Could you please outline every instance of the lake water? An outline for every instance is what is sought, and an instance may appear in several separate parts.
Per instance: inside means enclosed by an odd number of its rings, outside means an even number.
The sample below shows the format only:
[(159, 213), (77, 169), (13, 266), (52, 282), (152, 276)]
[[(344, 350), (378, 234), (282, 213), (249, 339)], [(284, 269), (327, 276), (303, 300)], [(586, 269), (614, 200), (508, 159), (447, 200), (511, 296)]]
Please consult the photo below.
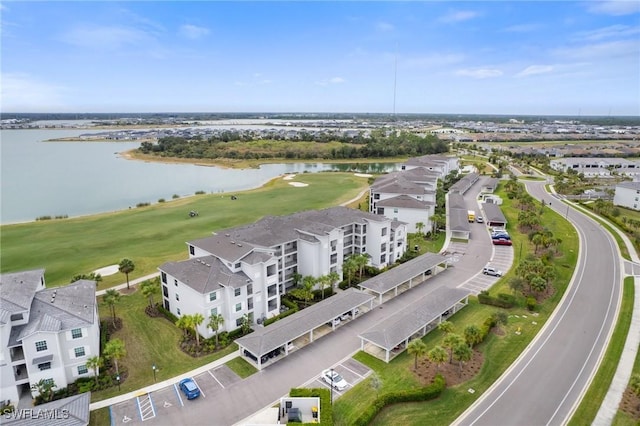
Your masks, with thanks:
[[(48, 139), (76, 136), (93, 132), (86, 130), (71, 130), (36, 129), (30, 130), (0, 130), (0, 157), (1, 175), (0, 223), (5, 224), (26, 221), (33, 221), (36, 217), (61, 215), (76, 216), (126, 209), (142, 202), (156, 203), (159, 198), (171, 199), (174, 193), (181, 196), (193, 195), (195, 191), (218, 192), (238, 191), (257, 187), (272, 178), (288, 173), (316, 172), (330, 170), (350, 170), (354, 165), (344, 164), (304, 163), (288, 164), (266, 164), (257, 169), (227, 169), (186, 164), (169, 164), (128, 160), (121, 157), (118, 153), (139, 147), (139, 142), (43, 142)], [(395, 170), (396, 164), (375, 163), (356, 165), (359, 172), (381, 172)]]

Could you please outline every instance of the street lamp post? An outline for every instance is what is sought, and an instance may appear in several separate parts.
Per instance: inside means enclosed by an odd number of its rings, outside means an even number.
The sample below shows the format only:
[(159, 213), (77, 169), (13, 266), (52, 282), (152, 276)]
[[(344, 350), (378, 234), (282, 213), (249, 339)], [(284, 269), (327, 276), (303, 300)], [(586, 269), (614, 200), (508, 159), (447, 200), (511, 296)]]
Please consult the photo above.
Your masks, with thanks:
[(116, 378), (118, 385), (119, 393), (121, 389), (121, 382), (120, 384), (121, 380), (119, 373), (116, 377)]
[(333, 404), (333, 397), (334, 379), (334, 369), (332, 368), (330, 369), (331, 379), (331, 391), (330, 395), (331, 399), (331, 404)]
[(152, 367), (153, 372), (154, 376), (154, 383), (157, 382), (156, 377), (156, 372), (157, 368), (155, 364), (153, 364)]

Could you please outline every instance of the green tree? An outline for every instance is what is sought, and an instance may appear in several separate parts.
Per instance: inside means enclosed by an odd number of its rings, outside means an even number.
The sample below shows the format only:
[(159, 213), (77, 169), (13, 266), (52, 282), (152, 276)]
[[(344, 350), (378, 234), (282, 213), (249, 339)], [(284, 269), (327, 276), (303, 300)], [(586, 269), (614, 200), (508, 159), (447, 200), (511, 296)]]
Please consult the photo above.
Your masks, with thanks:
[(215, 344), (216, 350), (218, 347), (218, 332), (220, 328), (224, 323), (224, 317), (220, 314), (214, 314), (216, 315), (212, 315), (209, 317), (208, 328), (210, 328), (215, 334)]
[(482, 334), (478, 326), (472, 324), (465, 327), (464, 331), (464, 335), (466, 343), (472, 348), (477, 344), (482, 341)]
[(438, 324), (437, 328), (446, 335), (452, 332), (454, 328), (452, 323), (449, 321), (443, 321)]
[(543, 293), (547, 288), (547, 281), (542, 277), (538, 275), (534, 275), (530, 281), (530, 285), (532, 289), (533, 290), (539, 293)]
[(525, 289), (526, 282), (523, 278), (518, 276), (514, 276), (509, 279), (508, 284), (512, 291), (515, 296), (517, 292), (521, 292)]
[(41, 379), (36, 383), (31, 386), (31, 389), (37, 392), (41, 396), (44, 401), (51, 401), (54, 394), (53, 390), (56, 386), (56, 385), (53, 379)]
[(251, 320), (249, 314), (244, 314), (242, 318), (241, 326), (242, 334), (244, 335), (248, 334), (251, 330)]
[(446, 219), (444, 215), (436, 213), (436, 214), (432, 215), (431, 218), (432, 228), (432, 232), (434, 235), (438, 233), (441, 228), (446, 224)]
[(115, 328), (116, 322), (115, 310), (115, 306), (120, 300), (121, 294), (117, 290), (113, 289), (108, 289), (105, 293), (103, 297), (103, 301), (106, 305), (110, 307), (112, 314), (112, 321)]
[(313, 289), (317, 280), (311, 276), (306, 276), (302, 278), (302, 282), (297, 288), (293, 289), (289, 292), (292, 296), (304, 302), (308, 307), (310, 304), (310, 302), (313, 298)]
[(192, 315), (191, 316), (191, 327), (192, 327), (195, 334), (196, 340), (196, 345), (199, 346), (199, 333), (197, 327), (203, 323), (204, 321), (204, 317), (201, 313), (197, 312)]
[(91, 274), (80, 274), (73, 276), (73, 277), (70, 282), (72, 283), (83, 279), (93, 281), (95, 281), (97, 287), (103, 280), (101, 274), (97, 274), (94, 272), (89, 273)]
[(418, 234), (422, 234), (423, 231), (425, 227), (425, 224), (422, 222), (416, 222), (415, 224), (416, 230)]
[(364, 267), (368, 264), (369, 260), (369, 255), (365, 253), (364, 254), (360, 254), (352, 256), (353, 257), (358, 268), (359, 274), (359, 279), (362, 280), (362, 276), (364, 271)]
[(157, 296), (160, 292), (160, 282), (158, 277), (153, 279), (144, 281), (140, 284), (140, 288), (142, 295), (148, 298), (150, 308), (154, 308), (153, 298), (156, 294)]
[(462, 336), (454, 333), (449, 333), (444, 337), (443, 342), (444, 347), (449, 349), (449, 363), (452, 363), (453, 357), (453, 349), (461, 344), (466, 344), (466, 343)]
[(473, 355), (473, 351), (467, 344), (463, 343), (461, 344), (457, 344), (453, 349), (453, 354), (454, 358), (458, 361), (460, 369), (459, 372), (460, 376), (462, 374), (462, 370), (464, 363), (469, 361)]
[(328, 274), (328, 279), (333, 290), (336, 283), (340, 280), (340, 276), (337, 272), (333, 271)]
[(427, 353), (428, 349), (426, 345), (422, 339), (414, 339), (408, 344), (407, 348), (407, 352), (411, 355), (415, 355), (414, 362), (414, 370), (417, 370), (417, 366), (418, 358), (423, 356)]
[(349, 257), (343, 262), (342, 267), (342, 269), (343, 273), (346, 277), (349, 287), (351, 284), (351, 282), (354, 277), (355, 274), (358, 269), (358, 265), (356, 263), (354, 258), (353, 257)]
[(316, 281), (319, 285), (321, 290), (321, 298), (323, 301), (324, 297), (324, 292), (326, 288), (331, 287), (332, 283), (330, 278), (328, 275), (324, 275), (317, 278)]
[(127, 285), (127, 289), (131, 288), (130, 287), (129, 282), (129, 274), (135, 270), (135, 266), (134, 262), (129, 259), (126, 258), (121, 260), (118, 267), (119, 272), (125, 274), (126, 278)]
[(438, 373), (441, 365), (447, 361), (448, 355), (446, 350), (440, 346), (436, 346), (430, 350), (427, 354), (429, 360), (436, 365), (436, 374)]
[(113, 361), (116, 370), (116, 374), (120, 375), (119, 374), (119, 368), (118, 361), (127, 355), (124, 342), (120, 338), (115, 338), (107, 342), (103, 351), (103, 355)]
[(87, 368), (91, 369), (93, 371), (95, 379), (96, 385), (97, 387), (98, 385), (99, 370), (103, 365), (103, 361), (101, 357), (97, 356), (92, 356), (88, 358), (87, 359), (86, 364)]
[(188, 332), (191, 328), (191, 324), (190, 322), (191, 320), (189, 315), (184, 315), (179, 318), (178, 319), (175, 324), (177, 327), (183, 331), (183, 337), (187, 336)]

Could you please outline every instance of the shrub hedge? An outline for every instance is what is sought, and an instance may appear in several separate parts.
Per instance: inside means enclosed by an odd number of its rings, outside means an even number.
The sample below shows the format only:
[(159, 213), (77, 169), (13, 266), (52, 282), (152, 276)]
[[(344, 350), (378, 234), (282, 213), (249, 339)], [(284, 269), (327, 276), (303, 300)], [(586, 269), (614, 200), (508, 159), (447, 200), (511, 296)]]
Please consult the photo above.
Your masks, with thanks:
[(483, 291), (478, 294), (478, 299), (479, 303), (508, 309), (514, 307), (516, 300), (513, 295), (505, 293), (499, 293), (497, 298), (490, 295), (488, 291)]

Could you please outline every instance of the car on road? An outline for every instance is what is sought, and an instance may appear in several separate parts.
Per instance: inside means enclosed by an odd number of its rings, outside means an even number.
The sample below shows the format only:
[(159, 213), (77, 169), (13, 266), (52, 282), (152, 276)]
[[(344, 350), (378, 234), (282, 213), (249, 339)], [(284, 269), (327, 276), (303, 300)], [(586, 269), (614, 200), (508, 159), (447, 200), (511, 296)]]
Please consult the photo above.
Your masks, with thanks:
[(184, 393), (188, 400), (194, 399), (200, 396), (200, 390), (192, 378), (185, 378), (179, 382), (179, 386), (183, 393)]
[(322, 373), (322, 379), (328, 384), (338, 390), (342, 391), (348, 386), (348, 382), (339, 374), (334, 370), (324, 370)]
[(491, 238), (494, 239), (505, 239), (509, 240), (511, 239), (509, 234), (505, 232), (495, 232), (491, 234)]
[(483, 223), (484, 221), (482, 216), (478, 215), (476, 218), (476, 222), (479, 223)]
[(483, 269), (483, 274), (492, 276), (496, 277), (500, 277), (503, 275), (502, 271), (499, 270), (494, 267), (490, 266), (485, 266)]
[(491, 240), (494, 245), (499, 245), (512, 246), (512, 242), (510, 239), (502, 238), (496, 238)]

